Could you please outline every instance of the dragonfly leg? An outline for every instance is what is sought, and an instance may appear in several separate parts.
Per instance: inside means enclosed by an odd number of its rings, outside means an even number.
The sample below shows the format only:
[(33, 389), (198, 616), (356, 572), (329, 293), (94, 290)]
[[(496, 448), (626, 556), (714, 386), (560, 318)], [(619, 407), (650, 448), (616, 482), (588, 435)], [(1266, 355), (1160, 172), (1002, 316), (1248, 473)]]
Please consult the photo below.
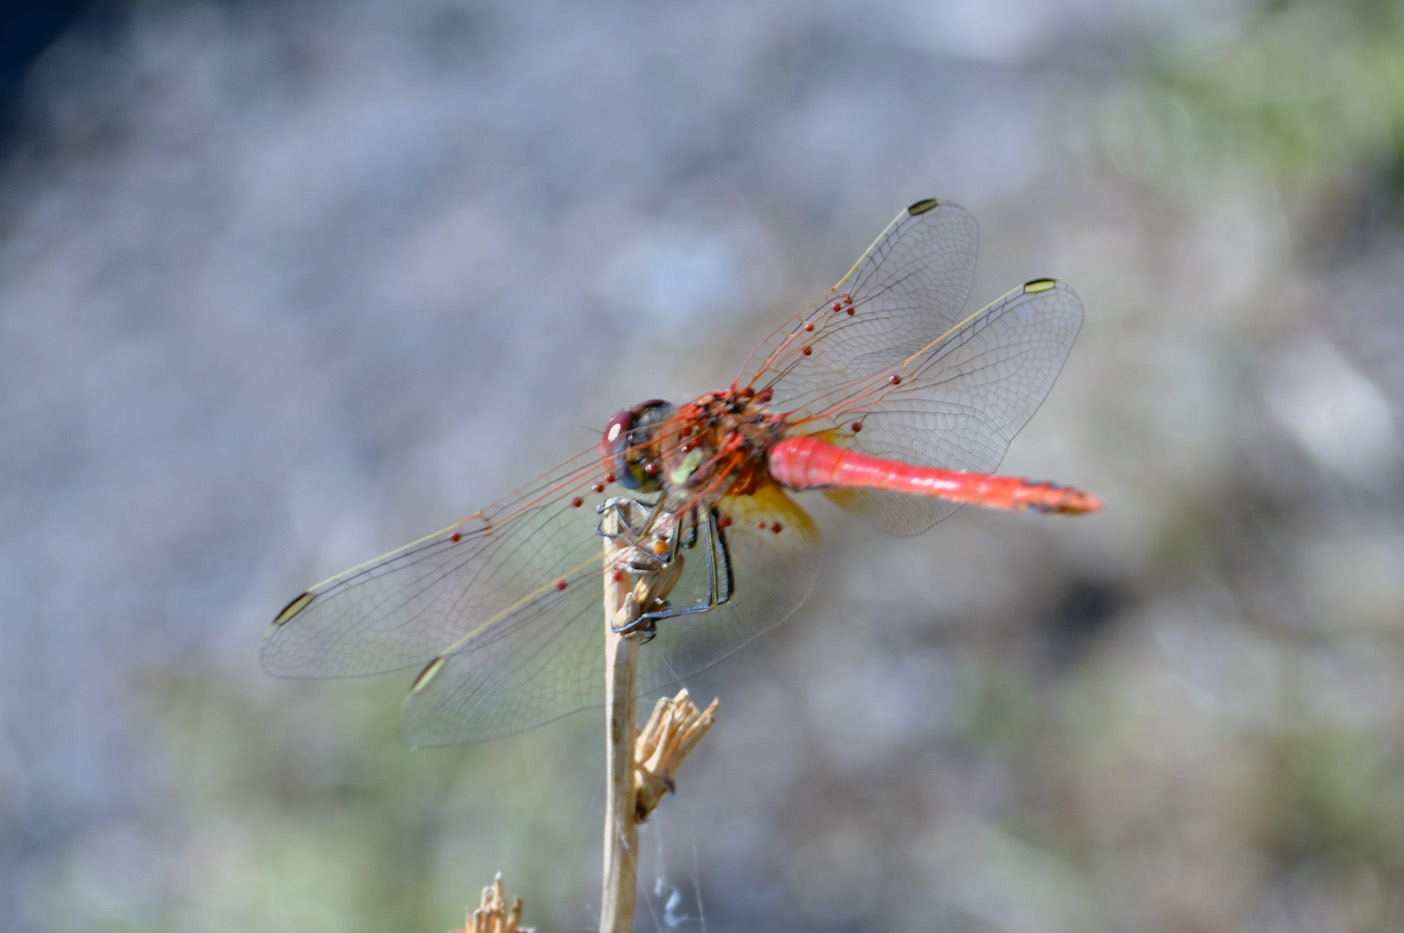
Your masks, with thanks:
[[(620, 542), (610, 559), (608, 570), (630, 574), (632, 587), (612, 628), (617, 634), (638, 636), (646, 643), (656, 635), (656, 628), (651, 615), (668, 605), (667, 596), (680, 578), (683, 565), (677, 521), (659, 521), (659, 504), (626, 497), (616, 497), (605, 501), (596, 510), (602, 517), (596, 533)], [(690, 537), (681, 547), (691, 547), (697, 533), (694, 528)]]
[[(635, 579), (634, 586), (626, 596), (620, 618), (612, 627), (616, 634), (641, 636), (644, 643), (656, 636), (656, 623), (661, 611), (666, 611), (668, 595), (681, 576), (684, 562), (680, 554), (670, 561), (666, 561), (642, 548), (630, 547), (619, 555), (627, 565), (633, 559), (640, 570), (631, 572)], [(628, 557), (626, 552), (637, 552), (637, 558)]]
[[(655, 637), (658, 622), (680, 616), (700, 614), (729, 601), (734, 592), (734, 574), (727, 535), (716, 509), (709, 509), (704, 520), (694, 510), (690, 515), (685, 532), (677, 522), (658, 523), (651, 513), (639, 527), (630, 521), (630, 511), (657, 508), (637, 500), (618, 498), (603, 503), (599, 511), (613, 513), (623, 531), (605, 532), (601, 522), (601, 534), (613, 537), (623, 536), (629, 543), (617, 551), (612, 561), (612, 568), (626, 572), (635, 578), (634, 588), (627, 596), (623, 621), (613, 627), (616, 633), (642, 635), (645, 642)], [(700, 542), (705, 542), (703, 552), (707, 578), (705, 593), (691, 606), (673, 607), (667, 598), (683, 574), (685, 553), (696, 549)], [(652, 529), (646, 535), (641, 528)]]
[[(707, 570), (707, 589), (705, 595), (693, 605), (679, 608), (663, 604), (657, 609), (646, 611), (639, 617), (639, 623), (656, 626), (658, 622), (679, 616), (701, 614), (729, 601), (734, 592), (734, 574), (726, 532), (719, 522), (719, 511), (711, 509), (705, 522), (694, 522), (686, 547), (694, 546), (700, 536), (706, 539), (707, 547), (704, 553)], [(681, 573), (682, 555), (680, 551), (669, 563), (669, 568), (676, 564)]]
[[(602, 537), (613, 538), (626, 536), (633, 545), (643, 535), (658, 507), (658, 503), (649, 503), (644, 500), (625, 497), (611, 497), (597, 506), (596, 511), (601, 517), (596, 529), (596, 534)], [(611, 515), (614, 517), (617, 530), (607, 531), (605, 526)], [(641, 519), (636, 523), (630, 519), (635, 511), (643, 513)]]
[(611, 626), (613, 633), (626, 637), (637, 636), (641, 645), (653, 640), (657, 633), (656, 624), (651, 620), (645, 620), (640, 605), (633, 591), (626, 595), (617, 623)]

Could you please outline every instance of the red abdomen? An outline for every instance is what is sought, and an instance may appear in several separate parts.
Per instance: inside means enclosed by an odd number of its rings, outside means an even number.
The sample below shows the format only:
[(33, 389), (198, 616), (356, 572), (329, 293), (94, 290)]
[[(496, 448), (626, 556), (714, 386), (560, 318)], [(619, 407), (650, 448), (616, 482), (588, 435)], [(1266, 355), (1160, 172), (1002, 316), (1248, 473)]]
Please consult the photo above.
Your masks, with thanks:
[(1024, 509), (1052, 513), (1079, 514), (1099, 510), (1102, 504), (1095, 496), (1071, 487), (1013, 477), (923, 467), (875, 457), (839, 448), (810, 436), (794, 436), (779, 442), (769, 451), (768, 464), (770, 475), (784, 486), (793, 490), (824, 488), (853, 488), (874, 489), (1008, 509)]

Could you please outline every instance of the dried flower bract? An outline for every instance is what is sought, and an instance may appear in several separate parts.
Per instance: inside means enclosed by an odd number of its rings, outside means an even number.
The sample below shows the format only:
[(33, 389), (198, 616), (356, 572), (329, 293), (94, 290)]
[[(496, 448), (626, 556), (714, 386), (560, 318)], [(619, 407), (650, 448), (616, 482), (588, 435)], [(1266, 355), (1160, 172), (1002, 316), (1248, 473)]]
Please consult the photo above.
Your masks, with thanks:
[(635, 815), (638, 822), (646, 821), (665, 793), (674, 791), (674, 776), (683, 761), (712, 726), (720, 702), (715, 698), (705, 710), (699, 710), (691, 700), (687, 690), (683, 689), (673, 699), (665, 698), (658, 701), (648, 722), (639, 735), (635, 749), (635, 784), (636, 798)]

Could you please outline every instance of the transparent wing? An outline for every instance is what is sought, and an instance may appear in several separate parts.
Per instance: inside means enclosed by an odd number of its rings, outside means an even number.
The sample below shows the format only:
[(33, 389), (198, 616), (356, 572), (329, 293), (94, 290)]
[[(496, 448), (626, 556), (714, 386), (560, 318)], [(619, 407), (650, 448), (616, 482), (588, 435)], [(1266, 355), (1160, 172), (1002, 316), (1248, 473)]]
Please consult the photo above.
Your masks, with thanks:
[[(797, 418), (802, 432), (823, 431), (827, 440), (890, 459), (971, 472), (993, 472), (1013, 439), (1046, 397), (1072, 346), (1082, 321), (1082, 306), (1076, 294), (1065, 284), (1039, 279), (1014, 290), (974, 314), (920, 352), (897, 365), (880, 370), (848, 391), (811, 399), (812, 409)], [(871, 491), (831, 490), (830, 499), (886, 530), (901, 534), (916, 534), (957, 510), (959, 504)]]
[(429, 663), (406, 696), (400, 727), (401, 735), (413, 747), (455, 744), (509, 735), (587, 707), (603, 704), (605, 682), (600, 539), (592, 534), (583, 539), (583, 547), (592, 552), (592, 568), (567, 582), (566, 589), (545, 588), (532, 600), (517, 604), (466, 635)]
[[(413, 744), (447, 744), (509, 734), (602, 701), (604, 661), (600, 542), (595, 507), (609, 492), (599, 454), (591, 449), (464, 521), (317, 585), (280, 612), (264, 644), (263, 663), (271, 673), (289, 676), (351, 676), (425, 665), (407, 698), (401, 732)], [(971, 216), (958, 206), (929, 201), (913, 205), (892, 223), (835, 289), (832, 298), (776, 333), (751, 359), (736, 385), (771, 392), (770, 404), (797, 430), (907, 462), (976, 471), (991, 471), (1049, 389), (1081, 324), (1081, 305), (1069, 288), (1047, 280), (1030, 283), (963, 321), (959, 318), (973, 278), (977, 232)], [(724, 498), (734, 591), (729, 601), (704, 613), (661, 621), (656, 639), (641, 650), (640, 687), (649, 691), (703, 668), (788, 616), (807, 594), (817, 573), (817, 532), (810, 518), (773, 484), (748, 495)], [(955, 509), (950, 504), (865, 492), (832, 494), (840, 504), (899, 534), (919, 531)], [(702, 599), (709, 589), (705, 554), (693, 551), (671, 598), (676, 608)]]
[(978, 226), (968, 211), (952, 203), (926, 200), (905, 209), (886, 228), (826, 298), (776, 331), (751, 355), (735, 385), (773, 391), (771, 406), (780, 411), (803, 406), (810, 396), (823, 395), (915, 353), (959, 323), (973, 283), (978, 245)]
[[(575, 609), (570, 584), (598, 576), (601, 556), (594, 505), (604, 497), (592, 487), (604, 480), (599, 454), (591, 449), (463, 521), (321, 583), (299, 596), (277, 617), (265, 640), (261, 657), (266, 670), (281, 676), (326, 677), (364, 675), (423, 665), (474, 632), (501, 629), (502, 621), (522, 615), (540, 616), (537, 626), (522, 636), (549, 652), (549, 641), (543, 634), (562, 624)], [(567, 590), (555, 589), (564, 580)]]
[[(265, 640), (262, 659), (269, 672), (285, 676), (330, 677), (371, 674), (419, 666), (424, 668), (407, 698), (400, 731), (411, 745), (444, 745), (508, 735), (604, 701), (602, 549), (594, 506), (608, 495), (593, 488), (605, 481), (598, 454), (592, 449), (464, 521), (314, 586), (279, 614)], [(733, 525), (727, 530), (735, 592), (730, 601), (703, 613), (661, 621), (658, 636), (640, 651), (640, 688), (653, 690), (712, 664), (789, 615), (806, 596), (817, 574), (818, 533), (811, 519), (778, 487), (766, 487), (753, 495), (722, 500)], [(708, 590), (705, 554), (690, 552), (672, 600), (677, 607), (703, 600)]]
[[(407, 743), (418, 746), (455, 744), (512, 734), (582, 708), (604, 703), (604, 630), (599, 539), (592, 535), (593, 579), (570, 580), (566, 589), (547, 589), (532, 603), (519, 605), (452, 647), (428, 666), (407, 697), (400, 730)], [(791, 614), (809, 592), (817, 575), (818, 533), (810, 517), (777, 487), (769, 486), (750, 496), (725, 498), (721, 507), (733, 520), (726, 533), (734, 576), (734, 596), (705, 612), (660, 620), (655, 639), (639, 648), (639, 691), (647, 693), (711, 665)], [(696, 550), (686, 553), (683, 575), (670, 597), (675, 608), (703, 601), (708, 590), (706, 555)]]
[[(964, 311), (976, 263), (977, 231), (974, 219), (958, 205), (930, 200), (912, 205), (889, 225), (826, 299), (773, 334), (751, 358), (736, 385), (772, 393), (767, 408), (784, 413), (797, 432), (822, 434), (829, 442), (914, 464), (985, 473), (997, 467), (1013, 438), (1047, 395), (1076, 337), (1083, 313), (1079, 299), (1066, 285), (1039, 279), (1011, 292), (966, 318)], [(873, 491), (834, 490), (827, 493), (835, 502), (889, 532), (917, 534), (958, 509), (958, 504)]]

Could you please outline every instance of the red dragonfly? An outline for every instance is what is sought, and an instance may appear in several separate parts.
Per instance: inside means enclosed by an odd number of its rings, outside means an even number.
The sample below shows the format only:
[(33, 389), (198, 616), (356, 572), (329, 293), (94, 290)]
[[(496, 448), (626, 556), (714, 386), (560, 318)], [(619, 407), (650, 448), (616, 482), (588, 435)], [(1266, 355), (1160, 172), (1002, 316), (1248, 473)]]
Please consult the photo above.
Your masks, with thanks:
[(708, 666), (792, 614), (818, 575), (818, 529), (789, 493), (813, 488), (885, 531), (906, 535), (921, 532), (966, 504), (1060, 513), (1086, 513), (1100, 508), (1097, 498), (1073, 488), (990, 474), (1050, 389), (1080, 328), (1083, 307), (1070, 287), (1050, 279), (1031, 280), (969, 316), (963, 313), (976, 265), (977, 225), (968, 211), (948, 202), (924, 199), (901, 212), (822, 301), (784, 325), (754, 352), (732, 385), (679, 406), (651, 400), (611, 418), (598, 448), (591, 448), (460, 522), (314, 586), (293, 600), (275, 619), (261, 653), (266, 670), (283, 676), (336, 677), (421, 668), (405, 700), (400, 732), (410, 745), (453, 744), (510, 734), (603, 702), (604, 638), (602, 595), (604, 513), (615, 513), (609, 529), (654, 565), (630, 573), (668, 572), (677, 581), (631, 625), (650, 641), (639, 652), (639, 688), (646, 693)]

